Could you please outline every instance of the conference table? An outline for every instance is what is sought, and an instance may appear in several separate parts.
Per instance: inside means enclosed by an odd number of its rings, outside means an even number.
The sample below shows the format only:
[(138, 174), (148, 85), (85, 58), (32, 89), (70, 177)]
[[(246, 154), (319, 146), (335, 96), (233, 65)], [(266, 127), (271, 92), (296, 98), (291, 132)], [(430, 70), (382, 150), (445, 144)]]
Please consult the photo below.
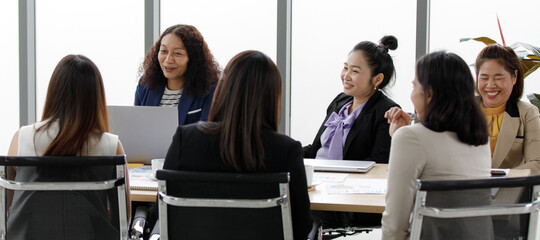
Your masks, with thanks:
[[(339, 211), (350, 212), (373, 213), (382, 213), (385, 208), (385, 194), (377, 193), (349, 193), (343, 194), (329, 193), (327, 190), (328, 185), (335, 184), (335, 182), (321, 182), (321, 183), (310, 189), (309, 192), (312, 210)], [(372, 169), (365, 173), (348, 173), (345, 179), (356, 179), (360, 181), (362, 179), (387, 179), (388, 164), (376, 164)], [(156, 201), (156, 191), (152, 191), (130, 190), (131, 201), (142, 202), (152, 202)], [(506, 177), (518, 177), (527, 176), (531, 174), (530, 170), (526, 169), (511, 169)]]

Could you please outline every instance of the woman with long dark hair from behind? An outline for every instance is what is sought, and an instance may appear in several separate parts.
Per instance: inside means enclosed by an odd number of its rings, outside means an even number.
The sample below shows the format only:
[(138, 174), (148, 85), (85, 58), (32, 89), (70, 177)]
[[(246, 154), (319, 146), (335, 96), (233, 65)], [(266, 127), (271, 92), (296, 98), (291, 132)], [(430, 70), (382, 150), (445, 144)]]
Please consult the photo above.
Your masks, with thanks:
[[(398, 108), (392, 108), (385, 115), (391, 125), (389, 132), (392, 137), (392, 142), (390, 152), (386, 206), (382, 219), (383, 239), (408, 239), (410, 219), (415, 197), (415, 184), (417, 179), (447, 180), (486, 178), (491, 177), (490, 170), (491, 164), (486, 121), (474, 97), (474, 80), (467, 64), (457, 55), (441, 51), (429, 54), (421, 58), (417, 64), (411, 99), (416, 110), (419, 123), (408, 126), (411, 119), (407, 113)], [(493, 239), (493, 231), (490, 218), (484, 219), (469, 218), (472, 222), (456, 222), (452, 225), (444, 220), (432, 225), (436, 229), (426, 228), (430, 232), (423, 232), (423, 239)], [(472, 201), (487, 202), (491, 201), (490, 194), (477, 193)], [(476, 237), (458, 235), (471, 233)], [(463, 197), (456, 200), (463, 202), (468, 201)], [(452, 196), (443, 201), (452, 202)], [(432, 220), (425, 218), (424, 225)]]
[(280, 115), (281, 81), (279, 70), (269, 57), (259, 51), (245, 51), (233, 57), (224, 70), (223, 77), (216, 90), (208, 121), (184, 126), (179, 126), (167, 154), (164, 165), (164, 169), (191, 171), (238, 172), (260, 173), (265, 172), (290, 172), (290, 187), (293, 228), (295, 239), (306, 239), (308, 234), (312, 227), (309, 210), (310, 206), (301, 146), (299, 142), (277, 132)]
[[(124, 150), (117, 136), (109, 133), (108, 114), (102, 77), (96, 65), (87, 57), (80, 55), (68, 55), (61, 60), (54, 70), (50, 80), (43, 113), (41, 121), (21, 128), (13, 137), (8, 154), (12, 156), (107, 156), (124, 154)], [(87, 235), (91, 239), (113, 239), (119, 236), (118, 230), (109, 221), (107, 206), (108, 202), (106, 193), (59, 192), (55, 194), (40, 195), (38, 191), (16, 191), (13, 200), (8, 220), (8, 239), (37, 239), (45, 236), (50, 239), (72, 239)], [(15, 180), (25, 182), (36, 180), (45, 181), (53, 181), (62, 175), (49, 173), (50, 176), (37, 170), (36, 167), (17, 167), (16, 171)], [(67, 173), (87, 176), (91, 180), (100, 179), (107, 180), (111, 177), (110, 172), (103, 172), (90, 170), (79, 173)], [(60, 224), (46, 224), (52, 215), (65, 217), (65, 226)], [(126, 181), (127, 201), (129, 205), (129, 183)], [(69, 219), (78, 219), (70, 222)], [(85, 221), (89, 224), (80, 224)], [(70, 237), (69, 233), (76, 235)]]

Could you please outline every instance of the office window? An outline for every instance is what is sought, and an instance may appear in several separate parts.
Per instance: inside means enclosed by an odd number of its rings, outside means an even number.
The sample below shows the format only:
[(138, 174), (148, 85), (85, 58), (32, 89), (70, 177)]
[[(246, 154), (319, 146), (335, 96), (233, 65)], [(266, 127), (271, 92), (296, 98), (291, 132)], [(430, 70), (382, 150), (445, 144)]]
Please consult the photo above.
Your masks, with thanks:
[(161, 29), (160, 33), (170, 26), (177, 24), (187, 24), (195, 26), (203, 36), (214, 56), (223, 69), (230, 59), (237, 54), (245, 50), (258, 50), (265, 53), (275, 62), (276, 58), (277, 0), (230, 0), (225, 1), (219, 0), (203, 0), (199, 1), (181, 0), (161, 0)]
[[(540, 19), (533, 13), (535, 9), (540, 9), (540, 1), (534, 0), (513, 1), (491, 0), (481, 0), (475, 1), (459, 0), (453, 1), (431, 0), (430, 51), (444, 49), (459, 54), (468, 64), (474, 64), (477, 55), (486, 44), (474, 41), (459, 42), (460, 38), (486, 36), (502, 44), (497, 21), (497, 14), (498, 16), (507, 46), (517, 42), (523, 42), (540, 48), (540, 32), (537, 30), (540, 23)], [(526, 94), (534, 92), (540, 93), (540, 71), (537, 71), (527, 77), (524, 82), (525, 83), (524, 94), (522, 100), (529, 102), (526, 98)], [(473, 72), (475, 67), (470, 67)]]
[(111, 1), (103, 0), (83, 1), (61, 0), (50, 0), (48, 1), (36, 1), (36, 52), (37, 56), (36, 63), (37, 81), (36, 85), (37, 119), (40, 121), (45, 100), (48, 84), (52, 73), (58, 62), (65, 56), (69, 54), (82, 54), (91, 59), (98, 67), (104, 80), (105, 90), (107, 97), (107, 105), (133, 105), (135, 91), (138, 79), (138, 70), (144, 56), (144, 0), (121, 0)]
[(2, 37), (0, 39), (0, 46), (3, 46), (2, 54), (0, 54), (0, 71), (2, 74), (2, 86), (0, 89), (0, 110), (1, 114), (0, 121), (0, 155), (6, 155), (13, 135), (19, 127), (19, 57), (18, 53), (19, 47), (18, 40), (18, 1), (2, 1), (0, 4), (0, 29), (2, 29)]
[(399, 43), (398, 50), (390, 52), (396, 68), (396, 82), (389, 92), (389, 96), (407, 111), (414, 111), (410, 100), (411, 82), (414, 77), (416, 26), (416, 1), (409, 0), (405, 1), (397, 0), (367, 1), (345, 0), (341, 1), (305, 0), (294, 0), (292, 8), (292, 25), (291, 128), (291, 137), (301, 141), (303, 145), (311, 144), (325, 116), (328, 105), (336, 95), (343, 91), (340, 76), (341, 70), (350, 50), (359, 42), (367, 40), (377, 43), (385, 35), (393, 35), (397, 37)]

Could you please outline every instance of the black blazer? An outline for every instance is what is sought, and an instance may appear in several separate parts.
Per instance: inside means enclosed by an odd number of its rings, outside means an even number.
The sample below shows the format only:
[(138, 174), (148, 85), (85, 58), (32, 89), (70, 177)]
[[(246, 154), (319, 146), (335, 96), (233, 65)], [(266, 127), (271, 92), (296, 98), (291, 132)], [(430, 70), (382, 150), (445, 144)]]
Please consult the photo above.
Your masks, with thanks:
[[(376, 91), (370, 98), (355, 121), (346, 139), (343, 151), (343, 160), (363, 160), (374, 161), (378, 163), (388, 163), (391, 138), (389, 135), (389, 125), (384, 117), (385, 112), (392, 107), (399, 105), (384, 95), (381, 91)], [(320, 128), (312, 144), (304, 147), (304, 157), (309, 158), (315, 158), (317, 152), (321, 147), (320, 137), (327, 127), (324, 124), (333, 112), (338, 113), (345, 104), (353, 100), (353, 97), (340, 93), (330, 104), (327, 110), (327, 115)]]
[[(258, 172), (290, 172), (290, 178), (291, 210), (292, 216), (294, 239), (306, 239), (312, 227), (312, 223), (310, 213), (310, 202), (308, 192), (304, 165), (302, 155), (302, 150), (300, 142), (296, 141), (289, 137), (278, 133), (269, 129), (264, 128), (260, 131), (264, 149), (264, 157), (265, 169)], [(197, 129), (197, 124), (188, 124), (190, 125), (179, 126), (174, 137), (165, 159), (164, 165), (164, 169), (191, 171), (224, 172), (236, 172), (236, 170), (223, 162), (220, 156), (220, 135), (206, 134)]]

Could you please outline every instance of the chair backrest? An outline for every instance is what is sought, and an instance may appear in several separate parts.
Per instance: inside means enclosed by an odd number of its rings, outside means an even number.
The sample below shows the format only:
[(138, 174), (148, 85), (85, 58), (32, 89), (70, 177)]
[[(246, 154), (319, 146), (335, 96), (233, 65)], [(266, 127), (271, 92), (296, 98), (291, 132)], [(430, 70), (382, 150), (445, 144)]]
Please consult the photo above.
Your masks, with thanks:
[[(128, 227), (125, 176), (125, 155), (119, 156), (91, 156), (63, 157), (41, 156), (0, 156), (0, 239), (15, 239), (27, 234), (52, 239), (81, 239), (90, 235), (99, 236), (112, 236), (116, 239), (128, 239)], [(7, 190), (14, 190), (14, 200), (11, 208), (7, 209)], [(8, 179), (6, 173), (7, 167), (16, 167), (16, 174), (15, 179)]]
[(412, 220), (410, 239), (494, 239), (537, 239), (539, 219), (540, 175), (526, 177), (514, 178), (498, 178), (467, 180), (417, 180), (417, 191)]
[(158, 196), (161, 239), (285, 239), (293, 239), (289, 192), (289, 173), (233, 173), (195, 172), (164, 170), (159, 170), (156, 175), (158, 181)]

